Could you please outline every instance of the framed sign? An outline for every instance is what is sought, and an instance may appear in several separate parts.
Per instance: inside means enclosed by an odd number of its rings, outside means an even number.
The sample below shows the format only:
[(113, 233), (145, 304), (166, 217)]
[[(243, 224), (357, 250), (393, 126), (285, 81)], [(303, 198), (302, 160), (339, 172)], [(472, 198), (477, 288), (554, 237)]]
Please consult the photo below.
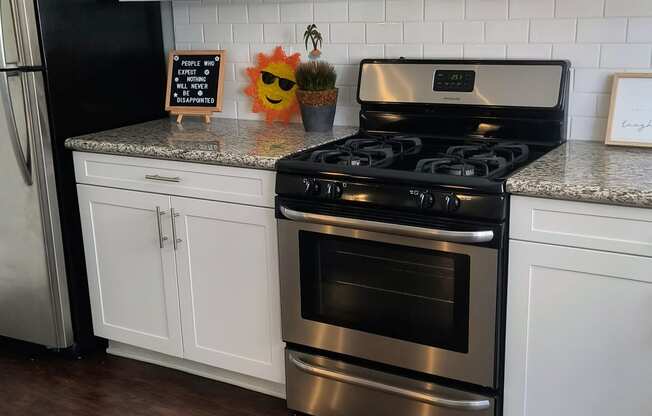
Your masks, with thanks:
[(225, 59), (225, 51), (219, 50), (184, 51), (172, 50), (169, 55), (165, 110), (178, 117), (177, 122), (181, 122), (184, 115), (196, 115), (203, 116), (206, 122), (210, 122), (210, 117), (213, 112), (220, 112), (222, 108)]
[(609, 119), (607, 128), (606, 145), (652, 147), (652, 73), (618, 73), (614, 75)]

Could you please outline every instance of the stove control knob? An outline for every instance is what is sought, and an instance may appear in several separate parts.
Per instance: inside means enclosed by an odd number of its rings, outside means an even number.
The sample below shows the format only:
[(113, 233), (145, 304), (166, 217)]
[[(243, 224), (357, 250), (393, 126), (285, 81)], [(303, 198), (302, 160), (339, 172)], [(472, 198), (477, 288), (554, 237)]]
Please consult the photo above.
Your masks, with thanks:
[(445, 211), (450, 213), (454, 212), (458, 210), (460, 206), (460, 200), (457, 196), (453, 195), (446, 195), (444, 198), (444, 209)]
[(339, 199), (342, 195), (343, 191), (343, 188), (341, 184), (333, 182), (329, 182), (326, 186), (326, 193), (329, 198), (335, 200), (335, 199)]
[(312, 179), (305, 179), (304, 182), (304, 192), (305, 194), (310, 196), (314, 195), (318, 195), (320, 192), (320, 186), (318, 182), (316, 180)]
[(434, 199), (433, 195), (429, 192), (422, 192), (418, 194), (418, 199), (417, 201), (419, 208), (423, 209), (427, 209), (432, 207), (434, 204)]

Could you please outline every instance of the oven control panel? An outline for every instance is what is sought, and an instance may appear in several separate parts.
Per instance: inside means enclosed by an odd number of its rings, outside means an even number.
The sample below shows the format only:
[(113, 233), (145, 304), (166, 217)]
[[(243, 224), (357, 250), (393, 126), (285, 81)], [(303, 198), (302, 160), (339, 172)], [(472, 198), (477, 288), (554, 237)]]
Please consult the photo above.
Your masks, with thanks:
[(339, 202), (393, 209), (400, 209), (456, 217), (474, 217), (501, 220), (507, 217), (507, 198), (503, 195), (488, 195), (446, 191), (441, 189), (411, 188), (399, 185), (377, 184), (351, 182), (283, 174), (278, 173), (277, 180), (282, 184), (281, 188), (285, 190), (281, 196), (335, 203)]
[(436, 70), (434, 76), (434, 85), (433, 87), (434, 91), (447, 92), (471, 92), (474, 90), (475, 80), (475, 71), (469, 70)]

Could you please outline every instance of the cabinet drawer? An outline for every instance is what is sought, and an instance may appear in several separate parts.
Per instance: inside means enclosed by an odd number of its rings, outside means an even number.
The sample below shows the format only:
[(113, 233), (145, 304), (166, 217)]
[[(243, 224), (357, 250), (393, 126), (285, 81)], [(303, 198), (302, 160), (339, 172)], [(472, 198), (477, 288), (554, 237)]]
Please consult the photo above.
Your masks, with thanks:
[(520, 240), (553, 244), (647, 256), (652, 256), (652, 210), (646, 209), (556, 200), (514, 196), (511, 200), (511, 215), (510, 238)]
[(77, 183), (191, 197), (267, 207), (274, 207), (275, 185), (275, 172), (269, 171), (183, 162), (89, 153), (74, 152), (74, 161)]

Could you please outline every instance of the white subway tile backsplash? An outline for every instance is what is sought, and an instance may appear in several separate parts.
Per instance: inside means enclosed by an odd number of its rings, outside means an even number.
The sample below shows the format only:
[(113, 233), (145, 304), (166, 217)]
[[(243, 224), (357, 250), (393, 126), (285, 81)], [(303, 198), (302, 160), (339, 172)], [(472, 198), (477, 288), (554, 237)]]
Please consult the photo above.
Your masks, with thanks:
[(234, 42), (242, 43), (243, 42), (263, 42), (263, 25), (259, 24), (233, 24), (233, 34)]
[(596, 94), (596, 115), (599, 117), (608, 117), (611, 103), (611, 94)]
[(509, 0), (509, 18), (544, 18), (553, 17), (554, 15), (555, 0)]
[(365, 43), (365, 24), (361, 23), (330, 23), (330, 41), (336, 43)]
[(356, 85), (358, 79), (359, 65), (334, 65), (334, 66), (338, 75), (336, 86), (352, 86)]
[(577, 42), (593, 43), (618, 42), (625, 42), (627, 34), (627, 19), (623, 18), (609, 18), (605, 19), (579, 19), (577, 29)]
[(453, 58), (568, 59), (572, 61), (571, 138), (602, 140), (609, 104), (612, 74), (621, 71), (652, 71), (652, 0), (191, 0), (173, 0), (172, 7), (177, 49), (223, 49), (227, 51), (226, 82), (223, 117), (261, 119), (261, 115), (252, 113), (249, 101), (242, 93), (242, 86), (249, 82), (245, 69), (255, 61), (258, 52), (270, 53), (280, 43), (288, 53), (300, 52), (303, 60), (308, 59), (302, 37), (306, 27), (315, 21), (324, 37), (323, 58), (335, 65), (339, 75), (337, 85), (341, 88), (336, 123), (357, 124), (359, 107), (354, 101), (360, 59), (369, 58), (395, 57)]
[(397, 43), (402, 42), (403, 25), (398, 23), (368, 23), (366, 26), (366, 38), (368, 43)]
[(486, 22), (485, 33), (485, 41), (488, 43), (527, 43), (529, 36), (529, 21), (525, 20), (513, 20), (509, 21), (490, 21)]
[(218, 19), (218, 11), (217, 7), (214, 3), (213, 5), (200, 6), (198, 7), (194, 6), (189, 9), (189, 23), (217, 23)]
[(462, 45), (454, 45), (450, 44), (444, 45), (435, 45), (425, 44), (423, 53), (425, 58), (438, 59), (452, 58), (451, 59), (459, 58), (463, 58), (463, 49)]
[(553, 43), (574, 42), (576, 37), (576, 20), (572, 19), (537, 19), (531, 21), (530, 30), (530, 42), (535, 43)]
[[(326, 60), (332, 64), (349, 64), (349, 59), (348, 46), (345, 44), (326, 44), (321, 48), (322, 54), (322, 58)], [(303, 52), (305, 55), (305, 48), (303, 44), (299, 49), (294, 52)]]
[(185, 24), (189, 24), (189, 10), (187, 5), (181, 5), (175, 4), (172, 8), (173, 17), (175, 25)]
[(227, 61), (232, 62), (240, 63), (245, 62), (249, 62), (250, 59), (249, 44), (235, 43), (221, 43), (221, 48), (226, 50), (227, 57)]
[(548, 44), (511, 44), (507, 46), (507, 57), (510, 59), (551, 59), (552, 55), (552, 45)]
[(280, 16), (281, 22), (290, 22), (295, 23), (313, 20), (313, 4), (304, 2), (291, 2), (280, 4)]
[(385, 19), (385, 3), (381, 0), (351, 0), (349, 4), (349, 20), (352, 22), (383, 22)]
[(269, 43), (293, 43), (296, 41), (295, 32), (295, 26), (292, 24), (264, 24), (264, 42)]
[(472, 20), (499, 19), (506, 19), (508, 15), (507, 0), (466, 0), (466, 18)]
[(404, 42), (409, 43), (442, 43), (442, 22), (406, 22), (404, 25)]
[(652, 43), (652, 18), (629, 18), (628, 34), (627, 41), (637, 43), (641, 42), (645, 42)]
[(555, 44), (553, 47), (553, 59), (566, 59), (570, 61), (573, 67), (577, 68), (590, 67), (596, 67), (599, 65), (600, 57), (600, 45), (594, 44)]
[(482, 22), (476, 22), (464, 21), (460, 22), (454, 21), (444, 22), (444, 43), (478, 43), (483, 41), (484, 37), (484, 26)]
[(232, 28), (231, 24), (204, 24), (204, 34), (205, 42), (232, 42)]
[(561, 0), (556, 2), (556, 17), (599, 17), (603, 16), (604, 6), (604, 0)]
[(242, 4), (218, 4), (218, 18), (220, 23), (247, 23), (247, 10), (246, 5)]
[(386, 20), (392, 22), (405, 22), (420, 21), (424, 19), (424, 5), (423, 0), (387, 0), (386, 5), (387, 15)]
[(464, 19), (465, 7), (463, 0), (425, 0), (425, 20), (432, 21), (457, 20)]
[(203, 27), (200, 25), (182, 24), (180, 25), (175, 25), (175, 36), (176, 42), (203, 42)]
[(321, 2), (315, 2), (314, 7), (314, 16), (316, 21), (329, 22), (348, 22), (348, 1), (323, 1)]
[(589, 117), (573, 116), (571, 126), (571, 138), (577, 140), (582, 140), (603, 141), (605, 138), (607, 120), (603, 118)]
[(571, 110), (571, 114), (575, 116), (592, 116), (596, 115), (597, 98), (597, 94), (585, 93), (576, 93), (572, 95), (571, 100), (572, 106)]
[(250, 23), (276, 23), (280, 21), (280, 17), (279, 4), (275, 3), (264, 4), (248, 4), (248, 18)]
[(608, 93), (611, 91), (612, 76), (615, 71), (596, 69), (583, 69), (579, 68), (575, 70), (574, 89), (577, 92)]
[(606, 0), (605, 13), (606, 16), (652, 16), (652, 1), (648, 0)]
[(506, 47), (505, 45), (465, 44), (463, 48), (463, 57), (466, 59), (506, 59)]
[(386, 44), (385, 47), (385, 57), (390, 58), (397, 59), (402, 57), (408, 59), (418, 59), (423, 57), (422, 45), (412, 44)]
[(349, 47), (349, 63), (358, 65), (362, 59), (369, 58), (384, 58), (384, 45), (355, 44), (351, 44)]
[(607, 68), (649, 68), (652, 60), (652, 46), (648, 45), (632, 44), (610, 44), (608, 45), (602, 45), (602, 54), (600, 62), (600, 67)]

